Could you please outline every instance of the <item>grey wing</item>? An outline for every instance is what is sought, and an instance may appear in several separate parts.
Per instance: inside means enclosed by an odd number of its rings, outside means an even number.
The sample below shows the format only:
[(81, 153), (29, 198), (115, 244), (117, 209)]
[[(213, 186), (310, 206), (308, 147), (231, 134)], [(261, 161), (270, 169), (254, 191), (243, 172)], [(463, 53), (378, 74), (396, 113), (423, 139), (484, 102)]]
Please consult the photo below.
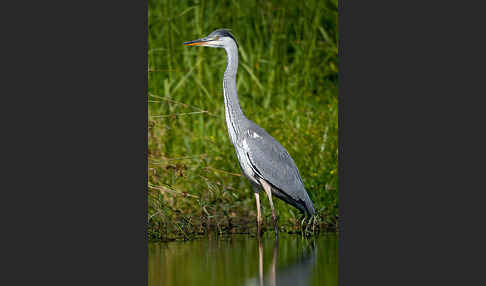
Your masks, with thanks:
[(294, 162), (284, 147), (262, 128), (258, 126), (253, 126), (243, 133), (239, 141), (245, 151), (249, 161), (255, 173), (274, 187), (276, 196), (291, 204), (310, 215), (314, 215), (314, 210), (313, 205), (306, 191), (300, 175)]

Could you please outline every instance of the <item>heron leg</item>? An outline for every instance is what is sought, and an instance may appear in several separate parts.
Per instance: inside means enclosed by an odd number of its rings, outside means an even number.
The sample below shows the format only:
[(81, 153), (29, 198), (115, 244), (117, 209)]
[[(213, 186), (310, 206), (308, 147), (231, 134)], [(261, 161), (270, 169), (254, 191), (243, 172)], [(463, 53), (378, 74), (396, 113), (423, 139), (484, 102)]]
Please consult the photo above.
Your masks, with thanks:
[(257, 191), (254, 192), (255, 196), (257, 211), (257, 231), (259, 237), (261, 234), (261, 228), (262, 220), (260, 206), (259, 192)]
[(277, 218), (275, 213), (274, 204), (273, 206), (272, 196), (271, 187), (267, 182), (260, 178), (259, 181), (260, 182), (268, 197), (271, 208), (274, 225), (275, 233), (278, 237), (278, 229)]

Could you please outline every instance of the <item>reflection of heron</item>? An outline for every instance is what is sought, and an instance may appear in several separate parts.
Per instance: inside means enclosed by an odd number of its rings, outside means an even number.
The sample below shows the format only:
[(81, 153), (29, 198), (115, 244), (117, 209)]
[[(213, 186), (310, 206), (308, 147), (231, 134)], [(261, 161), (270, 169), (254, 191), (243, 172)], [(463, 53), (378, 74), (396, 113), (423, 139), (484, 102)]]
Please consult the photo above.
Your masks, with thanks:
[(224, 75), (223, 82), (226, 122), (230, 138), (236, 150), (237, 156), (243, 173), (250, 181), (253, 187), (257, 206), (257, 219), (258, 233), (260, 233), (262, 219), (260, 209), (259, 191), (262, 187), (269, 198), (276, 234), (278, 234), (277, 221), (272, 200), (272, 194), (300, 210), (300, 211), (311, 217), (315, 213), (313, 204), (307, 193), (295, 163), (284, 147), (271, 136), (262, 128), (247, 118), (242, 112), (237, 95), (236, 82), (236, 76), (238, 65), (238, 49), (236, 41), (230, 32), (224, 29), (219, 29), (214, 31), (206, 37), (183, 44), (191, 46), (197, 45), (218, 48), (222, 48), (226, 50), (228, 63)]
[(291, 286), (306, 285), (310, 285), (310, 280), (315, 262), (316, 256), (316, 251), (315, 247), (311, 247), (303, 256), (298, 259), (294, 264), (279, 270), (276, 274), (274, 281), (269, 285), (275, 285), (284, 286), (288, 285)]
[(263, 268), (263, 247), (261, 239), (258, 237), (259, 274), (258, 277), (258, 284), (255, 278), (248, 280), (246, 284), (248, 286), (253, 285), (257, 285), (261, 286), (266, 285), (273, 286), (277, 285), (281, 286), (290, 285), (294, 286), (301, 285), (309, 285), (310, 283), (309, 279), (312, 275), (312, 269), (315, 263), (316, 255), (316, 248), (313, 242), (299, 259), (292, 264), (277, 271), (278, 242), (278, 238), (276, 238), (273, 250), (273, 256), (269, 271), (264, 281)]
[[(270, 286), (275, 286), (276, 284), (276, 266), (278, 251), (278, 237), (277, 237), (274, 244), (272, 261), (269, 276), (268, 274), (268, 279)], [(258, 237), (259, 255), (259, 285), (261, 286), (265, 285), (263, 283), (263, 248), (262, 243), (260, 237)]]

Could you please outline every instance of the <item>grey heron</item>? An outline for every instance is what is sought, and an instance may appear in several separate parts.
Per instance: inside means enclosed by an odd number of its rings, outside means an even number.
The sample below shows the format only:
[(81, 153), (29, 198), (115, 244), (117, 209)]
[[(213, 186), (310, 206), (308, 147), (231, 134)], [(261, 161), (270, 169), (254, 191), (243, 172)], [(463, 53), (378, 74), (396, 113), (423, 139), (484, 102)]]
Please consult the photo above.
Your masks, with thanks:
[(263, 188), (268, 197), (272, 213), (275, 231), (278, 236), (278, 226), (271, 194), (295, 207), (310, 218), (315, 214), (313, 204), (305, 189), (303, 182), (294, 161), (283, 146), (263, 129), (245, 116), (241, 109), (237, 95), (236, 78), (238, 63), (238, 47), (234, 36), (226, 29), (217, 29), (205, 37), (184, 43), (188, 46), (201, 46), (225, 49), (227, 56), (227, 66), (223, 78), (223, 91), (225, 107), (225, 118), (230, 139), (235, 148), (238, 160), (243, 173), (249, 180), (254, 191), (257, 210), (257, 228), (260, 235), (262, 219), (260, 209), (259, 191)]

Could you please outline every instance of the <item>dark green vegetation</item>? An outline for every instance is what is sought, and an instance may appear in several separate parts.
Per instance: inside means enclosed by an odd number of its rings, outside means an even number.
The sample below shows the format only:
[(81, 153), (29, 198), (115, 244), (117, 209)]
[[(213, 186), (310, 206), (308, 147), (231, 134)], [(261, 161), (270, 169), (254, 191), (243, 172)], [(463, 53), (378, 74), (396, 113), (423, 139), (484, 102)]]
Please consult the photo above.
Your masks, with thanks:
[[(302, 228), (300, 212), (278, 199), (274, 200), (282, 231), (313, 233), (320, 230), (333, 230), (337, 228), (338, 201), (338, 161), (338, 92), (337, 1), (218, 1), (214, 0), (200, 1), (150, 0), (149, 4), (148, 31), (148, 98), (149, 102), (148, 151), (148, 234), (150, 240), (188, 238), (214, 230), (220, 233), (231, 232), (255, 232), (256, 210), (254, 198), (250, 185), (241, 174), (233, 146), (229, 140), (225, 124), (222, 85), (222, 79), (226, 64), (226, 55), (223, 49), (183, 46), (183, 42), (203, 37), (218, 28), (230, 28), (239, 42), (239, 68), (237, 78), (238, 93), (242, 108), (246, 116), (265, 129), (285, 147), (296, 162), (307, 190), (314, 203), (317, 214), (312, 223)], [(265, 229), (273, 230), (268, 200), (262, 191), (261, 195)]]

